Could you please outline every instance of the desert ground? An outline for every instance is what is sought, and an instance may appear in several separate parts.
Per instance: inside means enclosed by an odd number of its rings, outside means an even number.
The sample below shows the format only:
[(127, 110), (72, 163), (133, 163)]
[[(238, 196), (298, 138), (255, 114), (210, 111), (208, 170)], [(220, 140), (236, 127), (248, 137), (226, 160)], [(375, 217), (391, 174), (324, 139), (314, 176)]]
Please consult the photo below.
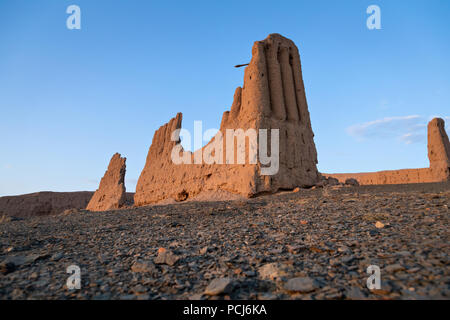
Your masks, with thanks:
[[(4, 217), (0, 225), (0, 299), (273, 299), (446, 299), (450, 298), (449, 229), (450, 182), (441, 183), (371, 186), (330, 186), (281, 192), (249, 199), (208, 202), (195, 201), (173, 204), (123, 208), (115, 211), (93, 212), (82, 210), (71, 210), (58, 215), (21, 218)], [(369, 265), (378, 265), (381, 270), (381, 290), (370, 291), (365, 285), (369, 275), (365, 272)], [(68, 275), (66, 267), (77, 264), (81, 269), (81, 290), (69, 290), (66, 285)]]

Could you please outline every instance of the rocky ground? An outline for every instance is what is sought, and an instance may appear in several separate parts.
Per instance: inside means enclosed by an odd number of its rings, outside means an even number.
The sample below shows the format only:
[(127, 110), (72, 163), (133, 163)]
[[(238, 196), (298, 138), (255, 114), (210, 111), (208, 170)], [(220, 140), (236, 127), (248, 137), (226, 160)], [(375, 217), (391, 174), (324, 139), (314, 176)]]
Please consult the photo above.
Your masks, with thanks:
[[(450, 183), (399, 186), (330, 187), (264, 196), (255, 199), (204, 203), (196, 202), (126, 209), (101, 213), (75, 211), (56, 216), (39, 217), (27, 219), (5, 219), (0, 224), (0, 299), (261, 299), (446, 299), (450, 298), (449, 228)], [(66, 267), (77, 264), (81, 269), (81, 290), (70, 291), (66, 286), (67, 277)], [(378, 265), (381, 269), (381, 290), (369, 291), (366, 286), (368, 265)]]

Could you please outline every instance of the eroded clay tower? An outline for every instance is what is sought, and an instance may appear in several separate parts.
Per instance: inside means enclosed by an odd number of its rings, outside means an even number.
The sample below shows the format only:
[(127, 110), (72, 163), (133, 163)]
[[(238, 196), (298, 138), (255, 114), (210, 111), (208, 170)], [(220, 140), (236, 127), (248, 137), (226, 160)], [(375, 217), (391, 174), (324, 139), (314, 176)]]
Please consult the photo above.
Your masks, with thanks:
[[(222, 137), (217, 136), (207, 145), (201, 149), (187, 155), (193, 160), (191, 164), (175, 164), (171, 157), (174, 147), (182, 151), (179, 138), (173, 135), (174, 130), (181, 128), (182, 115), (179, 114), (155, 132), (145, 165), (137, 184), (135, 196), (135, 205), (139, 206), (170, 198), (181, 200), (195, 196), (204, 191), (222, 190), (250, 197), (263, 192), (274, 192), (281, 189), (290, 189), (300, 186), (312, 186), (319, 180), (319, 174), (316, 167), (317, 156), (305, 93), (298, 49), (292, 41), (278, 34), (271, 34), (265, 40), (254, 42), (251, 62), (245, 69), (243, 86), (236, 89), (231, 109), (223, 114), (220, 130)], [(279, 167), (276, 174), (268, 175), (261, 174), (265, 166), (259, 157), (255, 164), (248, 161), (244, 164), (233, 163), (226, 164), (227, 142), (226, 133), (227, 129), (254, 129), (257, 133), (261, 129), (279, 129)], [(194, 160), (198, 153), (207, 152), (213, 143), (223, 144), (223, 164), (195, 164)], [(248, 140), (245, 149), (247, 160), (252, 148)], [(269, 153), (272, 152), (271, 140), (268, 144)], [(258, 148), (260, 140), (258, 135)]]

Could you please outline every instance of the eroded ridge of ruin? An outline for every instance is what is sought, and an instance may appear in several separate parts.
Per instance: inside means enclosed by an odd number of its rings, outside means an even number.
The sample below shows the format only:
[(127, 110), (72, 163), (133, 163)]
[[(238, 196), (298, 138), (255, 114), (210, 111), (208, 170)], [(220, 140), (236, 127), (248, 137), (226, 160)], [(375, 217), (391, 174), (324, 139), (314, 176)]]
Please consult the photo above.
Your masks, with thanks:
[(360, 185), (395, 184), (422, 183), (450, 181), (450, 144), (449, 139), (445, 130), (445, 124), (443, 119), (439, 118), (434, 118), (428, 125), (428, 156), (430, 164), (429, 168), (394, 170), (385, 171), (362, 173), (325, 174), (323, 176), (336, 178), (341, 182), (345, 182), (346, 179), (353, 178), (357, 180)]
[[(204, 191), (213, 191), (222, 190), (250, 197), (263, 192), (274, 192), (281, 189), (290, 189), (300, 186), (313, 186), (320, 178), (316, 167), (317, 156), (303, 82), (299, 52), (294, 43), (278, 34), (271, 34), (265, 40), (254, 42), (251, 63), (244, 69), (244, 86), (236, 89), (231, 109), (223, 114), (220, 129), (222, 139), (217, 135), (205, 147), (188, 154), (193, 164), (174, 164), (171, 157), (173, 148), (183, 151), (178, 137), (172, 135), (175, 129), (181, 129), (181, 112), (168, 123), (155, 132), (145, 165), (136, 187), (135, 202), (137, 206), (153, 203), (166, 199), (184, 200), (188, 197), (194, 197)], [(249, 158), (251, 146), (248, 140), (245, 149), (245, 163), (227, 162), (226, 155), (230, 148), (226, 149), (227, 143), (226, 129), (244, 130), (253, 129), (257, 132), (261, 129), (267, 129), (269, 138), (271, 129), (279, 129), (279, 167), (276, 174), (269, 175), (261, 174), (267, 164), (261, 162), (259, 156), (256, 163), (250, 163)], [(209, 152), (212, 156), (221, 158), (225, 164), (198, 163), (194, 160)], [(223, 145), (223, 155), (210, 150), (219, 144)], [(268, 146), (269, 154), (273, 151), (269, 140)], [(237, 143), (233, 137), (233, 146)]]
[(126, 169), (126, 158), (121, 156), (119, 153), (115, 153), (111, 159), (107, 170), (101, 180), (98, 188), (87, 205), (86, 209), (92, 211), (106, 211), (120, 208), (125, 204), (126, 198), (126, 191), (124, 182)]

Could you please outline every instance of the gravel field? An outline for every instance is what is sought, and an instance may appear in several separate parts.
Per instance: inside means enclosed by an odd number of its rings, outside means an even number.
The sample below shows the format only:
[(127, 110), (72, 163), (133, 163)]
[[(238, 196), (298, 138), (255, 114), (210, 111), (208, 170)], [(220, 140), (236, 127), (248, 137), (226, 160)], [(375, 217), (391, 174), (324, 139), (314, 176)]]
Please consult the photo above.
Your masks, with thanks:
[[(351, 187), (339, 186), (279, 193), (246, 200), (211, 202), (193, 202), (125, 209), (99, 213), (72, 210), (61, 215), (24, 219), (3, 219), (0, 224), (0, 299), (450, 299), (449, 230), (450, 183), (429, 184)], [(65, 269), (71, 265), (78, 265), (81, 269), (81, 290), (69, 290), (65, 284), (69, 275)], [(372, 264), (381, 268), (381, 289), (370, 291), (365, 284), (369, 275), (366, 270)]]

